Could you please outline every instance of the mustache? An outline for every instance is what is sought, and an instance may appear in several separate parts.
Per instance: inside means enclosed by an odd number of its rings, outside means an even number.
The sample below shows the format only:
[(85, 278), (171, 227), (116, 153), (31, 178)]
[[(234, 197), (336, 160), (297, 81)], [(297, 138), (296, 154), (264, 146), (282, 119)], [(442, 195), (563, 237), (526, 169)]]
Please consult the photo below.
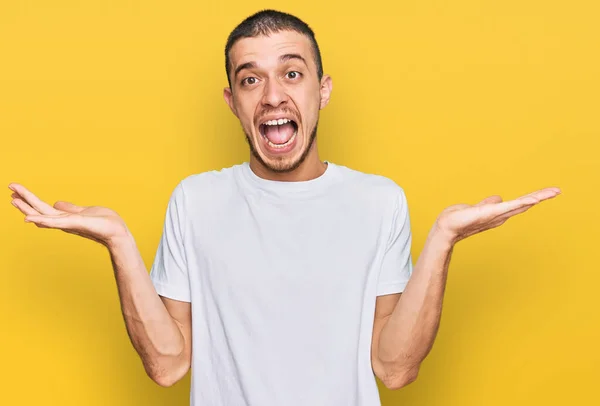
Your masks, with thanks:
[(299, 116), (296, 111), (288, 108), (283, 108), (285, 109), (270, 110), (266, 111), (262, 111), (260, 115), (255, 119), (256, 124), (257, 123), (261, 121), (263, 117), (270, 115), (279, 115), (277, 114), (285, 115), (289, 115), (294, 118), (294, 121), (298, 122), (298, 116)]

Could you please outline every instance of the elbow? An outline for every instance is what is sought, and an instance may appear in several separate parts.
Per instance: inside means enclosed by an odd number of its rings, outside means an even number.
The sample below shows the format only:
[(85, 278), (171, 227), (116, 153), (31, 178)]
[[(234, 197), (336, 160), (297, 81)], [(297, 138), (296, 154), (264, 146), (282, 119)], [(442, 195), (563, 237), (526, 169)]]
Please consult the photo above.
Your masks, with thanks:
[(162, 373), (154, 373), (152, 374), (148, 374), (152, 381), (162, 387), (166, 388), (172, 386), (181, 380), (186, 374)]
[(187, 362), (183, 364), (176, 367), (167, 368), (161, 367), (150, 368), (146, 368), (147, 375), (149, 376), (151, 380), (160, 386), (165, 388), (170, 387), (174, 385), (178, 382), (186, 375), (190, 368), (190, 364), (191, 363)]
[(416, 380), (418, 375), (419, 370), (417, 366), (416, 368), (411, 369), (400, 372), (396, 372), (385, 377), (382, 381), (386, 388), (392, 390), (398, 390), (408, 385)]
[(167, 388), (172, 386), (180, 380), (182, 378), (176, 378), (172, 376), (166, 375), (161, 375), (157, 376), (150, 376), (151, 379), (157, 384), (162, 387)]

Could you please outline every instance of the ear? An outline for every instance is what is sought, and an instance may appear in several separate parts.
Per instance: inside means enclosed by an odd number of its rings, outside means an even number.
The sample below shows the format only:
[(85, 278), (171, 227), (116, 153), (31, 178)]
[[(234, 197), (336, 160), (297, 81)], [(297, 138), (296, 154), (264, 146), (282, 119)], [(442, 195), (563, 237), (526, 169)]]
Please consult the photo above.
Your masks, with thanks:
[(320, 105), (320, 109), (323, 109), (329, 102), (332, 90), (332, 80), (330, 76), (328, 75), (324, 75), (321, 80), (320, 91), (321, 100)]
[(233, 95), (231, 90), (228, 86), (227, 88), (224, 88), (224, 93), (223, 91), (224, 98), (229, 107), (235, 116), (237, 117), (237, 114), (236, 109), (234, 104)]

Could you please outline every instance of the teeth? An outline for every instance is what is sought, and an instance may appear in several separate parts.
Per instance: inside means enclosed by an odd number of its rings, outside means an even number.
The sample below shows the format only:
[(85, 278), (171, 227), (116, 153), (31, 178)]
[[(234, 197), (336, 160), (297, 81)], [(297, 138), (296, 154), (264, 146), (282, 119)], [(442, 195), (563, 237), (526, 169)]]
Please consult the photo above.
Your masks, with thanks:
[(284, 117), (284, 119), (270, 120), (264, 123), (266, 125), (281, 125), (292, 121)]
[(282, 144), (275, 144), (270, 141), (265, 137), (263, 137), (268, 144), (270, 146), (273, 148), (283, 148), (291, 144), (294, 140), (297, 134), (297, 130), (293, 135), (286, 143)]

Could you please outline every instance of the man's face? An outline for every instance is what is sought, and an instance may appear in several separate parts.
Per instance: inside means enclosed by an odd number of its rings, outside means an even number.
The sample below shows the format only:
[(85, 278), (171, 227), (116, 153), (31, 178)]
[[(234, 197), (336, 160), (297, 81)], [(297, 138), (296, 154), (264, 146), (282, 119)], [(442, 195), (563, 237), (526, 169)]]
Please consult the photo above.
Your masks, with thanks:
[(297, 168), (309, 154), (317, 149), (313, 146), (320, 109), (328, 103), (331, 89), (331, 78), (326, 75), (319, 81), (309, 38), (294, 31), (281, 31), (267, 36), (261, 36), (250, 38), (244, 38), (235, 43), (230, 51), (231, 66), (230, 71), (231, 88), (225, 88), (224, 96), (230, 108), (240, 121), (254, 157), (267, 169), (274, 172), (288, 172)]

